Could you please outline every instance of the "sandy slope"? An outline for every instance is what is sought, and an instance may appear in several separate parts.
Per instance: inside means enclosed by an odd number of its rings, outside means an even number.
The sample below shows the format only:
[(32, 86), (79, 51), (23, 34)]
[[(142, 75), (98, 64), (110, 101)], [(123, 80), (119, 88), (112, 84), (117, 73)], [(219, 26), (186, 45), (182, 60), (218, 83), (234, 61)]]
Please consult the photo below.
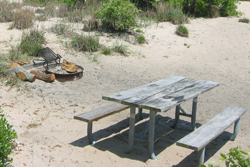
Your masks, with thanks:
[[(143, 45), (134, 45), (124, 42), (129, 48), (132, 55), (128, 57), (120, 56), (105, 56), (96, 52), (98, 63), (94, 62), (84, 53), (79, 53), (65, 49), (64, 45), (60, 42), (61, 38), (47, 32), (45, 34), (48, 41), (47, 46), (67, 59), (84, 67), (84, 75), (82, 79), (71, 82), (61, 82), (47, 83), (37, 80), (33, 83), (24, 83), (19, 90), (6, 88), (2, 82), (0, 86), (0, 103), (9, 121), (13, 125), (19, 136), (18, 140), (21, 151), (16, 151), (13, 155), (14, 160), (12, 165), (17, 167), (22, 166), (63, 166), (67, 167), (72, 166), (104, 166), (141, 166), (167, 166), (192, 167), (196, 163), (195, 159), (196, 155), (190, 150), (176, 146), (175, 142), (190, 131), (188, 119), (184, 119), (177, 129), (173, 130), (168, 126), (173, 122), (174, 110), (157, 115), (155, 152), (159, 160), (155, 161), (148, 158), (147, 143), (135, 142), (134, 149), (131, 154), (122, 153), (127, 148), (128, 132), (128, 124), (129, 110), (114, 115), (94, 123), (95, 138), (100, 139), (94, 147), (88, 144), (86, 136), (86, 123), (72, 119), (74, 115), (109, 103), (101, 99), (102, 95), (106, 95), (115, 92), (128, 89), (174, 75), (214, 81), (220, 83), (220, 86), (199, 97), (197, 124), (203, 124), (230, 104), (250, 109), (249, 99), (250, 91), (249, 85), (250, 81), (250, 24), (240, 23), (237, 18), (233, 18), (199, 19), (191, 20), (190, 24), (186, 24), (190, 33), (190, 38), (183, 38), (175, 35), (176, 26), (169, 23), (154, 24), (148, 27), (142, 28), (148, 43)], [(211, 143), (207, 148), (207, 162), (214, 160), (218, 162), (221, 152), (227, 153), (230, 148), (240, 145), (245, 150), (250, 150), (250, 131), (248, 119), (250, 115), (248, 111), (241, 120), (239, 135), (234, 142), (222, 140), (232, 132), (232, 126), (218, 139)], [(7, 30), (10, 24), (0, 23), (0, 45), (2, 53), (6, 53), (10, 47), (9, 42), (14, 43), (19, 40), (22, 32), (18, 30)], [(241, 2), (238, 9), (243, 12), (243, 17), (250, 18), (250, 2)], [(138, 123), (135, 131), (138, 136), (146, 124), (146, 120)], [(46, 27), (56, 22), (52, 20), (44, 23), (38, 23), (46, 32)], [(106, 38), (101, 38), (102, 43), (113, 44)], [(191, 101), (184, 104), (186, 108), (191, 107)], [(79, 31), (82, 27), (78, 25), (75, 29)]]

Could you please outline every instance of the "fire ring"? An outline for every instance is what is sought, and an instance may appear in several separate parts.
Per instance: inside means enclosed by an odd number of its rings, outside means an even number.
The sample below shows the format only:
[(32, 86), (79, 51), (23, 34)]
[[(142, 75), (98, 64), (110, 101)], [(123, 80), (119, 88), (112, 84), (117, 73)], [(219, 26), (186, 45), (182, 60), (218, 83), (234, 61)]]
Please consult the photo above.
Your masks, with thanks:
[(47, 73), (51, 73), (55, 74), (56, 80), (61, 81), (59, 82), (73, 81), (77, 80), (81, 78), (82, 78), (83, 74), (83, 72), (84, 68), (78, 65), (76, 66), (78, 66), (78, 70), (76, 72), (72, 72), (72, 73), (66, 71), (61, 68), (61, 63), (59, 64), (52, 64), (51, 66), (51, 64), (45, 67), (46, 74)]

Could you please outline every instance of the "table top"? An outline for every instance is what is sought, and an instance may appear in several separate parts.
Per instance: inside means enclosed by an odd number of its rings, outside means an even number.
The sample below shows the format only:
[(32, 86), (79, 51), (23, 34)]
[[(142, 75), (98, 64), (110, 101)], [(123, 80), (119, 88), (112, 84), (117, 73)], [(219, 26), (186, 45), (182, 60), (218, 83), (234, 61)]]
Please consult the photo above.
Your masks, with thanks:
[(134, 106), (140, 108), (146, 109), (158, 112), (164, 112), (181, 103), (192, 98), (198, 97), (201, 94), (206, 92), (219, 85), (218, 83), (210, 81), (191, 79), (179, 76), (172, 76), (146, 85), (120, 92), (105, 96), (101, 97), (106, 100), (117, 102), (122, 104)]

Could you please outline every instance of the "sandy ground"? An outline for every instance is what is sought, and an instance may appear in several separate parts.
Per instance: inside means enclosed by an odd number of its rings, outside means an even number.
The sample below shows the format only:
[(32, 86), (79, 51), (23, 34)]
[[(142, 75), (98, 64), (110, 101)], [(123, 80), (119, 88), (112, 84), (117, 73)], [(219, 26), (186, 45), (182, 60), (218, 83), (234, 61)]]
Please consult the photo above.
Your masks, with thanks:
[[(75, 81), (46, 83), (37, 79), (34, 83), (24, 82), (20, 88), (14, 88), (10, 89), (1, 82), (0, 87), (0, 104), (10, 124), (12, 124), (18, 135), (18, 150), (11, 155), (14, 159), (12, 165), (16, 167), (25, 166), (33, 167), (42, 166), (64, 167), (75, 166), (97, 167), (124, 166), (181, 167), (193, 167), (197, 162), (195, 153), (191, 150), (176, 146), (175, 142), (190, 132), (190, 120), (183, 117), (181, 122), (175, 130), (168, 127), (173, 123), (174, 108), (165, 113), (158, 113), (156, 121), (155, 152), (159, 160), (151, 160), (148, 155), (147, 148), (147, 143), (136, 141), (133, 150), (130, 154), (125, 154), (128, 138), (128, 125), (129, 109), (101, 120), (94, 123), (94, 136), (98, 141), (95, 146), (89, 145), (86, 135), (87, 123), (72, 119), (74, 115), (108, 104), (110, 102), (102, 100), (102, 95), (106, 95), (145, 84), (174, 75), (219, 82), (220, 86), (200, 96), (198, 102), (197, 124), (200, 125), (206, 122), (229, 105), (236, 105), (250, 110), (250, 105), (249, 101), (250, 93), (249, 85), (250, 81), (250, 24), (237, 22), (239, 18), (229, 17), (225, 18), (207, 19), (201, 18), (192, 20), (186, 26), (191, 34), (189, 38), (178, 37), (175, 33), (176, 26), (168, 23), (153, 24), (142, 29), (147, 40), (147, 44), (135, 45), (123, 41), (130, 51), (130, 56), (126, 57), (117, 55), (105, 56), (100, 53), (95, 53), (98, 62), (93, 62), (91, 57), (84, 53), (80, 53), (65, 49), (62, 43), (62, 38), (48, 32), (46, 26), (56, 23), (53, 19), (47, 22), (36, 23), (44, 29), (48, 47), (66, 59), (84, 67), (84, 73), (82, 78)], [(211, 161), (219, 162), (220, 153), (227, 153), (230, 148), (240, 146), (245, 150), (250, 150), (250, 134), (249, 119), (250, 113), (249, 111), (241, 118), (240, 131), (235, 141), (229, 141), (224, 139), (232, 133), (233, 127), (229, 128), (218, 138), (208, 145), (206, 155), (206, 164)], [(0, 45), (2, 53), (6, 53), (11, 45), (20, 40), (22, 31), (14, 29), (8, 31), (9, 23), (0, 23)], [(250, 2), (241, 2), (238, 9), (243, 12), (243, 17), (250, 18)], [(137, 123), (135, 135), (139, 135), (147, 123), (147, 119)], [(108, 45), (114, 42), (102, 36), (101, 42)], [(183, 104), (186, 109), (191, 109), (191, 100)], [(79, 31), (82, 26), (76, 26)], [(148, 111), (144, 111), (147, 117)]]

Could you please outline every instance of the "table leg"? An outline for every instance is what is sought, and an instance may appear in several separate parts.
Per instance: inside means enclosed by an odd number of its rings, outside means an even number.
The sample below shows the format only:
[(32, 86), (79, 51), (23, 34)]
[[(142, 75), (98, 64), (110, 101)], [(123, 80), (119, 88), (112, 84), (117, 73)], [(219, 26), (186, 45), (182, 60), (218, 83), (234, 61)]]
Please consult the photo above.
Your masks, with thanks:
[(197, 107), (198, 97), (194, 97), (196, 98), (193, 98), (192, 111), (191, 124), (192, 130), (195, 130), (196, 129), (195, 125), (196, 121), (196, 115)]
[(128, 145), (129, 144), (127, 152), (128, 153), (131, 151), (134, 143), (134, 139), (135, 123), (135, 113), (136, 107), (132, 106), (130, 106), (130, 122), (129, 126), (130, 124), (129, 131), (129, 141)]
[(138, 111), (139, 119), (139, 120), (143, 120), (142, 112), (142, 108), (140, 108), (138, 109), (139, 113)]
[(155, 125), (155, 118), (156, 112), (152, 111), (150, 111), (150, 115), (149, 126), (148, 143), (148, 146), (150, 157), (155, 160), (158, 160), (156, 156), (155, 157), (154, 148), (154, 141)]
[(176, 106), (175, 117), (175, 121), (173, 125), (171, 125), (171, 128), (175, 128), (177, 125), (179, 120), (180, 112), (180, 105), (178, 105)]

